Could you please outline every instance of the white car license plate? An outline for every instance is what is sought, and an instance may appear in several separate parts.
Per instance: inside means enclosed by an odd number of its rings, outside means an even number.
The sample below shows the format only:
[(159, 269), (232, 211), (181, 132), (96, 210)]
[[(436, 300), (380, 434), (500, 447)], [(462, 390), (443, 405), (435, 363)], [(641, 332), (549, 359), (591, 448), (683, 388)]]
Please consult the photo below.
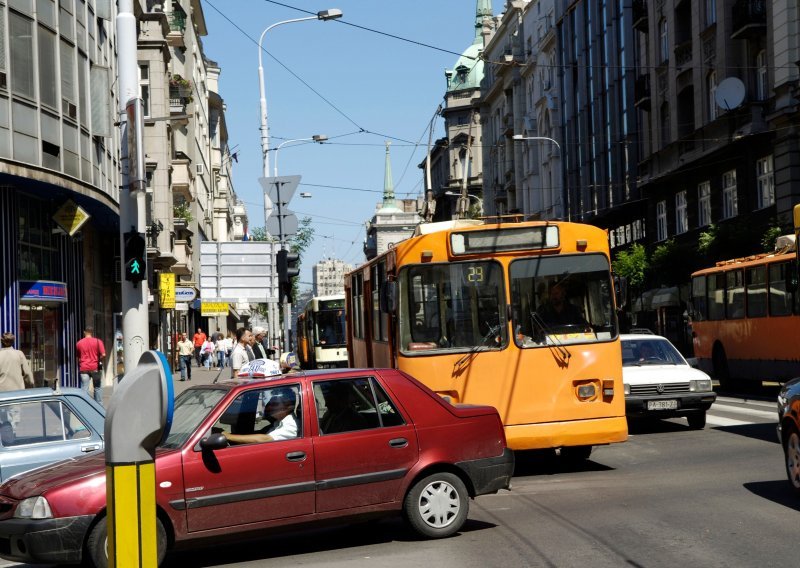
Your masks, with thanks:
[(678, 407), (678, 400), (658, 400), (656, 401), (647, 401), (647, 410), (676, 410)]

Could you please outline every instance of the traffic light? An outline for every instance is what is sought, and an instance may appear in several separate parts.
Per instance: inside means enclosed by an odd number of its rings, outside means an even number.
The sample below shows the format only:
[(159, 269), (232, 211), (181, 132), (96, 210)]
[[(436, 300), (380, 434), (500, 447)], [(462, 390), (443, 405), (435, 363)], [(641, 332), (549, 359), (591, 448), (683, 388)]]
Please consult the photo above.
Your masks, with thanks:
[(124, 267), (124, 276), (126, 280), (136, 283), (140, 282), (146, 279), (147, 272), (146, 257), (146, 243), (144, 234), (134, 231), (125, 232), (124, 249), (124, 256), (125, 260)]
[(285, 296), (290, 304), (292, 300), (292, 279), (299, 275), (299, 255), (296, 253), (292, 253), (286, 250), (280, 250), (277, 254), (276, 263), (277, 267), (278, 279), (281, 291), (281, 296)]

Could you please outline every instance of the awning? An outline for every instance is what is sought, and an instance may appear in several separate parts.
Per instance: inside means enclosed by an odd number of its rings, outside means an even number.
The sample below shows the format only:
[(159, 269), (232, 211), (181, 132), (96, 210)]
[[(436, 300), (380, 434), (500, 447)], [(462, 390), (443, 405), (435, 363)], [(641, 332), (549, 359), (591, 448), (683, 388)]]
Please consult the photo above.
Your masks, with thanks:
[(666, 288), (655, 289), (652, 298), (651, 309), (656, 309), (666, 307), (681, 306), (679, 287), (664, 287)]
[(638, 297), (634, 300), (632, 308), (634, 312), (639, 312), (648, 311), (652, 310), (652, 300), (654, 292), (652, 289), (643, 293)]

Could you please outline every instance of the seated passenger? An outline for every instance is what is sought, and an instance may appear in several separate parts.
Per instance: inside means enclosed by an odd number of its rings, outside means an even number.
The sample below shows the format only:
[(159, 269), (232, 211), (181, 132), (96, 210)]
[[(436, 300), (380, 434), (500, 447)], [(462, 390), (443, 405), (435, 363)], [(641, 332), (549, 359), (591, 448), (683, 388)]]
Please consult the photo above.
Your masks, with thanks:
[(567, 325), (588, 326), (588, 323), (583, 316), (580, 309), (567, 300), (565, 287), (560, 284), (554, 284), (550, 286), (548, 300), (538, 308), (537, 313), (546, 325), (551, 326), (563, 326)]
[(294, 390), (287, 388), (272, 391), (272, 395), (264, 409), (264, 417), (271, 423), (259, 431), (249, 434), (243, 434), (223, 433), (228, 441), (234, 443), (248, 443), (274, 441), (292, 439), (298, 437), (298, 427), (293, 412), (296, 405), (296, 396)]
[(660, 360), (660, 357), (656, 354), (655, 349), (651, 346), (649, 342), (645, 342), (640, 345), (639, 350), (639, 361), (648, 361)]
[(323, 434), (337, 433), (363, 429), (367, 427), (366, 420), (353, 408), (352, 390), (347, 383), (339, 382), (330, 383), (329, 389), (325, 396), (326, 411), (320, 420), (320, 429)]

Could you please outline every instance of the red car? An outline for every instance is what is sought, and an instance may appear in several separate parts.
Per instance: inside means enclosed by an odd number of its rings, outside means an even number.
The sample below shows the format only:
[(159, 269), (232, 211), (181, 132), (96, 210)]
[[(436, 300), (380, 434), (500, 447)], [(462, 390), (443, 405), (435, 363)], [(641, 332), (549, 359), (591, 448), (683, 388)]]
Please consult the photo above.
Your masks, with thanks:
[[(296, 374), (191, 387), (176, 398), (172, 429), (156, 456), (158, 558), (162, 561), (167, 550), (209, 539), (216, 541), (263, 536), (265, 529), (336, 519), (347, 521), (400, 511), (419, 534), (431, 538), (448, 537), (460, 529), (468, 516), (469, 498), (509, 488), (514, 463), (497, 410), (486, 406), (452, 406), (407, 374), (394, 370), (346, 370)], [(0, 487), (0, 558), (29, 563), (75, 563), (88, 560), (100, 567), (107, 566), (105, 464), (103, 454), (64, 462), (13, 478)]]

